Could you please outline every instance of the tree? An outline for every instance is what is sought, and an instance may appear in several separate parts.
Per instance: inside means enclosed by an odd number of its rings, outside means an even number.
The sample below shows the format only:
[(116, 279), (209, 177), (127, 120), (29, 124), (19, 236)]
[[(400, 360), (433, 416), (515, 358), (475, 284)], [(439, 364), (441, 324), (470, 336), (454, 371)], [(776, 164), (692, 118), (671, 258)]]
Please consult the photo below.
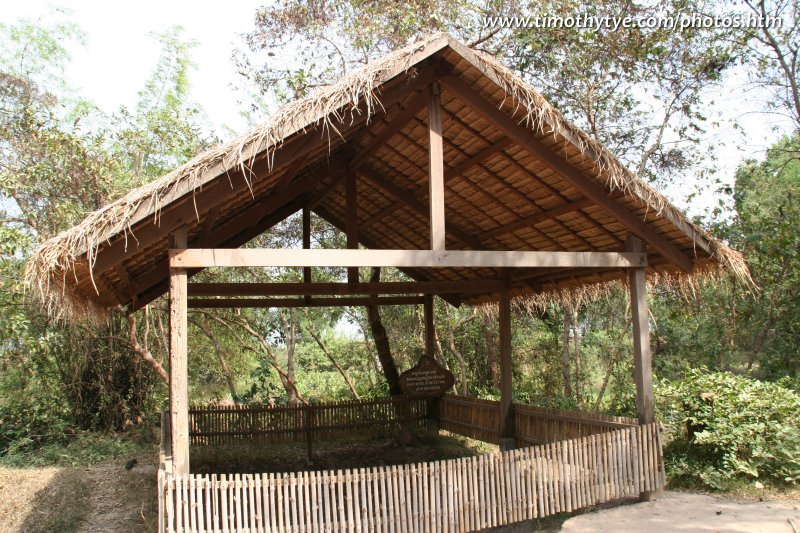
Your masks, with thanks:
[[(305, 95), (311, 88), (332, 82), (338, 76), (429, 33), (446, 30), (467, 43), (497, 57), (524, 78), (540, 88), (554, 105), (646, 179), (673, 179), (693, 168), (707, 113), (704, 94), (734, 61), (733, 47), (722, 30), (697, 28), (681, 29), (637, 25), (627, 27), (571, 28), (508, 27), (490, 23), (496, 16), (540, 17), (555, 14), (584, 17), (665, 15), (679, 13), (705, 13), (713, 11), (715, 4), (707, 0), (674, 0), (658, 3), (617, 0), (583, 3), (566, 0), (547, 0), (543, 2), (401, 1), (390, 5), (356, 0), (309, 1), (285, 0), (257, 10), (255, 29), (245, 37), (249, 52), (237, 53), (240, 72), (279, 102)], [(282, 61), (288, 48), (299, 51), (290, 61)]]
[(751, 14), (763, 22), (756, 27), (750, 28), (744, 39), (741, 40), (745, 58), (754, 68), (750, 72), (752, 81), (757, 85), (767, 88), (771, 97), (766, 103), (768, 110), (790, 118), (795, 130), (800, 130), (800, 0), (744, 0), (744, 5)]
[[(64, 43), (83, 39), (80, 30), (59, 12), (54, 18), (0, 26), (0, 182), (0, 236), (4, 237), (0, 265), (0, 302), (9, 304), (0, 321), (0, 344), (6, 365), (0, 386), (27, 393), (12, 395), (14, 402), (21, 402), (18, 411), (30, 417), (41, 411), (55, 412), (81, 427), (120, 428), (139, 419), (149, 406), (165, 352), (162, 345), (148, 346), (151, 324), (147, 314), (138, 328), (135, 321), (125, 324), (126, 317), (116, 312), (104, 327), (88, 328), (54, 323), (31, 302), (23, 299), (21, 268), (35, 243), (52, 236), (82, 220), (88, 212), (99, 208), (127, 191), (133, 185), (155, 177), (187, 159), (203, 143), (195, 107), (188, 103), (186, 80), (188, 49), (174, 31), (161, 39), (166, 51), (141, 94), (137, 113), (110, 120), (91, 103), (76, 97), (63, 81), (64, 67), (70, 61)], [(37, 407), (33, 404), (46, 400), (61, 407)], [(141, 140), (147, 140), (148, 150), (141, 151)], [(145, 154), (129, 160), (123, 154)]]

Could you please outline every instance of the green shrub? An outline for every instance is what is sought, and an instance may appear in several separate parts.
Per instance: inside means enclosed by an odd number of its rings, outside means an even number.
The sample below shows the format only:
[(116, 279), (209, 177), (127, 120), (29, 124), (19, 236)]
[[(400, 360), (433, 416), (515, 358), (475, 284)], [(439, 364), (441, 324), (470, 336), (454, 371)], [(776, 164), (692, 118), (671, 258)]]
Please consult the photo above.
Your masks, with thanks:
[(657, 387), (657, 399), (667, 432), (666, 465), (672, 481), (700, 483), (705, 486), (721, 490), (738, 481), (758, 478), (775, 482), (794, 484), (800, 482), (800, 394), (777, 383), (770, 383), (722, 372), (710, 372), (705, 369), (689, 370), (682, 381), (662, 380)]

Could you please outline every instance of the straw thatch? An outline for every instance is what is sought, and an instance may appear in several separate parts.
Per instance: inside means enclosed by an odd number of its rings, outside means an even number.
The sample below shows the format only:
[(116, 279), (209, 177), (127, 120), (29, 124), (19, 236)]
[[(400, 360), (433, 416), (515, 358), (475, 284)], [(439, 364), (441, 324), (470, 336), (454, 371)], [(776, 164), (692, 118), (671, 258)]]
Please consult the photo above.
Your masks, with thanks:
[[(427, 65), (442, 60), (488, 100), (529, 129), (531, 134), (605, 189), (655, 231), (693, 258), (694, 270), (686, 274), (652, 253), (647, 278), (688, 287), (697, 279), (727, 271), (747, 283), (750, 277), (742, 257), (693, 223), (651, 187), (636, 177), (598, 142), (565, 119), (540, 94), (492, 57), (472, 50), (442, 33), (397, 51), (278, 111), (267, 124), (252, 129), (238, 139), (209, 150), (167, 175), (132, 192), (86, 217), (83, 222), (40, 245), (28, 262), (25, 276), (30, 288), (52, 315), (67, 318), (103, 315), (107, 309), (158, 291), (170, 227), (164, 221), (165, 213), (177, 212), (177, 206), (194, 205), (184, 220), (192, 239), (201, 242), (207, 197), (218, 193), (221, 180), (232, 190), (246, 182), (246, 189), (219, 206), (221, 224), (233, 220), (240, 210), (275, 195), (322, 168), (320, 181), (304, 196), (322, 198), (314, 211), (336, 225), (342, 226), (344, 199), (327, 164), (338, 154), (354, 155), (380, 136), (395, 115), (413, 100), (413, 94), (384, 107), (383, 94), (401, 93)], [(555, 205), (548, 198), (555, 192), (559, 202), (567, 203), (580, 198), (580, 194), (513, 144), (482, 162), (476, 172), (489, 172), (504, 183), (477, 185), (483, 178), (459, 176), (448, 182), (448, 217), (468, 227), (480, 242), (482, 233), (514, 220), (508, 211), (543, 210)], [(533, 234), (518, 233), (481, 242), (488, 249), (583, 249), (618, 250), (626, 231), (594, 205), (540, 224)], [(359, 187), (359, 223), (370, 227), (360, 234), (362, 244), (374, 247), (426, 247), (427, 231), (419, 216), (378, 190)], [(415, 154), (420, 151), (423, 119), (415, 116), (370, 159), (371, 172), (392, 181), (404, 179), (403, 189), (421, 195), (425, 164), (414, 163)], [(444, 136), (449, 145), (445, 157), (456, 165), (503, 135), (445, 92), (441, 98), (447, 114)], [(592, 294), (625, 274), (620, 272), (585, 272), (515, 286), (515, 294), (540, 300)], [(414, 277), (430, 279), (467, 279), (492, 276), (494, 272), (408, 272)], [(299, 146), (304, 154), (301, 165), (279, 161), (281, 155)], [(122, 251), (124, 257), (112, 267), (96, 269), (100, 257)], [(213, 245), (242, 245), (247, 231)], [(392, 208), (388, 221), (379, 217)], [(140, 280), (147, 280), (149, 287), (140, 287)], [(361, 208), (362, 196), (369, 207)]]

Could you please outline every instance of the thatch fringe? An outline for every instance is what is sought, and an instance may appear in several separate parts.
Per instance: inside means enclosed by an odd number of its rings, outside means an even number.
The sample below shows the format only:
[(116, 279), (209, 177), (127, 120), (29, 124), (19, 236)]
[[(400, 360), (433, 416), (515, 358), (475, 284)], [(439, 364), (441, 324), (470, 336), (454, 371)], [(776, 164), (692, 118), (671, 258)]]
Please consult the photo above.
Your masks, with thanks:
[[(595, 140), (567, 120), (532, 87), (493, 57), (471, 50), (446, 34), (437, 34), (421, 40), (343, 77), (334, 84), (319, 89), (309, 96), (282, 107), (266, 124), (254, 128), (238, 138), (207, 151), (161, 178), (129, 192), (125, 196), (90, 214), (80, 223), (41, 244), (27, 262), (25, 276), (26, 284), (52, 317), (102, 319), (108, 311), (78, 293), (70, 279), (78, 262), (85, 262), (91, 271), (99, 248), (119, 234), (133, 240), (132, 226), (150, 215), (157, 221), (163, 206), (179, 196), (193, 192), (206, 176), (223, 174), (238, 167), (248, 181), (254, 178), (250, 170), (256, 156), (266, 152), (269, 162), (287, 138), (317, 125), (329, 139), (339, 134), (335, 124), (344, 124), (363, 114), (368, 118), (382, 108), (377, 88), (381, 83), (413, 68), (417, 62), (445, 46), (450, 46), (504, 89), (517, 117), (531, 129), (567, 139), (576, 146), (609, 188), (623, 191), (669, 219), (709, 251), (718, 263), (691, 275), (675, 274), (668, 281), (689, 286), (698, 275), (707, 275), (718, 270), (728, 270), (744, 283), (752, 283), (743, 257), (692, 223), (664, 197), (638, 178)], [(564, 287), (574, 298), (595, 293), (588, 287)], [(545, 293), (533, 299), (553, 298), (559, 295)]]

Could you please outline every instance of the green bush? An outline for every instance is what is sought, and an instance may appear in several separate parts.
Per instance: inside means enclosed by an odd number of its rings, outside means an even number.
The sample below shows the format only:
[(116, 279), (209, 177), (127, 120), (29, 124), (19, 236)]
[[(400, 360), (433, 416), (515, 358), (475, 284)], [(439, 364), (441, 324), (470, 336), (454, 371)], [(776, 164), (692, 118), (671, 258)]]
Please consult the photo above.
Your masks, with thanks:
[(800, 394), (777, 383), (765, 382), (724, 372), (710, 372), (705, 369), (693, 369), (680, 381), (661, 380), (657, 388), (657, 401), (662, 410), (661, 417), (665, 425), (668, 443), (665, 453), (667, 470), (673, 481), (695, 483), (719, 490), (727, 488), (733, 483), (757, 478), (780, 483), (797, 484), (800, 480)]

